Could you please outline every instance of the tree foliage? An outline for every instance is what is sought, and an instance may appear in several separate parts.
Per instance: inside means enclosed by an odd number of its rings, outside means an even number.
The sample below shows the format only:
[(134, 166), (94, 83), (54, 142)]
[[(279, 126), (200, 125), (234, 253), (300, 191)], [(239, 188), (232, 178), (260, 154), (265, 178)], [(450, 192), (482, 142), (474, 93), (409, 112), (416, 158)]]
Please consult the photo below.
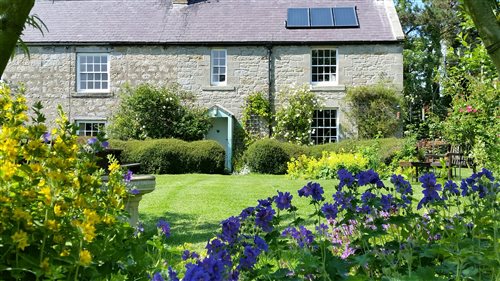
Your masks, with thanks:
[(500, 75), (500, 5), (498, 0), (463, 0), (466, 9), (478, 30), (480, 36), (496, 68), (498, 74)]
[(190, 93), (183, 91), (177, 86), (172, 85), (168, 87), (157, 87), (147, 84), (143, 84), (136, 87), (127, 86), (122, 90), (119, 108), (112, 118), (109, 127), (109, 133), (111, 137), (124, 140), (131, 139), (140, 139), (151, 138), (155, 139), (164, 138), (177, 138), (188, 141), (199, 140), (203, 138), (210, 128), (210, 120), (206, 113), (205, 109), (199, 108), (192, 104), (192, 96)]
[(29, 16), (29, 14), (34, 5), (35, 0), (0, 0), (0, 78), (4, 71), (12, 53), (25, 26), (27, 24), (43, 31), (43, 27), (45, 27), (37, 16)]

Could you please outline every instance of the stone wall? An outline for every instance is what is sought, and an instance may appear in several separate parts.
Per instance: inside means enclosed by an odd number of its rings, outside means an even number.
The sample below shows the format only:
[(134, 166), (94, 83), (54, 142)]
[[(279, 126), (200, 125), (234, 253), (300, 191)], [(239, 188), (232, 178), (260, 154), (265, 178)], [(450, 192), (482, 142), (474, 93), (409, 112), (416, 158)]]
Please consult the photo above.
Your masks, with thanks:
[[(352, 135), (351, 125), (347, 121), (343, 112), (345, 105), (342, 100), (348, 87), (359, 85), (373, 84), (382, 79), (392, 82), (398, 89), (402, 89), (403, 73), (402, 47), (398, 44), (374, 45), (359, 45), (319, 46), (273, 46), (270, 64), (268, 48), (261, 46), (241, 46), (219, 47), (227, 50), (227, 86), (210, 86), (210, 46), (114, 46), (92, 47), (36, 46), (30, 48), (30, 59), (19, 53), (9, 64), (3, 78), (14, 83), (24, 82), (27, 89), (27, 98), (31, 103), (38, 99), (43, 102), (45, 114), (50, 122), (57, 117), (57, 106), (61, 105), (71, 119), (89, 119), (106, 120), (117, 107), (120, 87), (127, 83), (134, 85), (146, 82), (158, 85), (177, 83), (186, 90), (192, 91), (196, 96), (200, 105), (209, 107), (217, 103), (234, 114), (240, 120), (244, 98), (249, 94), (256, 91), (269, 92), (269, 64), (272, 70), (271, 75), (273, 80), (271, 91), (273, 95), (289, 86), (309, 84), (311, 79), (311, 48), (336, 48), (338, 53), (338, 83), (332, 86), (312, 88), (324, 101), (327, 108), (340, 108), (339, 114), (342, 136)], [(102, 95), (76, 93), (76, 56), (77, 52), (104, 52), (110, 54), (110, 92)]]

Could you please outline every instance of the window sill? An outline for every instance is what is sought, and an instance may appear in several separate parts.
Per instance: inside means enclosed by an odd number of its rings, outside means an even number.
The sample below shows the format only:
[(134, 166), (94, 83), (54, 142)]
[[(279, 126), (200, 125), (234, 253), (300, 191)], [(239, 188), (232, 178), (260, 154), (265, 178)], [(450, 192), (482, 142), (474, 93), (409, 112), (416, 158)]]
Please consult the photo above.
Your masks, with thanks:
[(202, 90), (205, 91), (233, 91), (237, 88), (234, 86), (209, 86), (207, 87), (203, 87)]
[(311, 87), (311, 91), (314, 92), (341, 92), (346, 90), (346, 86), (344, 85), (329, 85), (331, 86), (323, 85), (312, 85)]
[(115, 96), (110, 92), (91, 93), (80, 92), (76, 92), (71, 94), (71, 97), (78, 98), (109, 98)]

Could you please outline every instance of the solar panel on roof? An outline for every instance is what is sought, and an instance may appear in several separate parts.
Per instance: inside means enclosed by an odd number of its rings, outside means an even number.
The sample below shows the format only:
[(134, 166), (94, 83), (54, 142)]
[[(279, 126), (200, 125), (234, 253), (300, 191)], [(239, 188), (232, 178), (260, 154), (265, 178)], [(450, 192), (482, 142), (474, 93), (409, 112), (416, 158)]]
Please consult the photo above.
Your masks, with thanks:
[(353, 7), (334, 7), (333, 11), (335, 26), (342, 27), (355, 27), (359, 26), (356, 14), (355, 8)]
[(331, 8), (310, 8), (311, 26), (312, 27), (333, 27), (334, 25), (333, 19), (332, 10)]
[(287, 23), (287, 27), (308, 27), (310, 26), (309, 17), (309, 9), (305, 8), (289, 8), (288, 11)]

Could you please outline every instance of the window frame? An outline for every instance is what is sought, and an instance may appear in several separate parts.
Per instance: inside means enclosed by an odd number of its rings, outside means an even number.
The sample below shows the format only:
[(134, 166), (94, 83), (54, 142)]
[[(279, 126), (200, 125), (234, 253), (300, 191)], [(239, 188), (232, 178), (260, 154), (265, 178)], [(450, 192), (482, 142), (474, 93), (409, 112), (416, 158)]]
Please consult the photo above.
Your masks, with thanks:
[[(84, 129), (83, 132), (85, 134), (81, 134), (82, 131), (80, 129), (80, 124), (94, 124), (94, 123), (98, 124), (102, 124), (102, 128), (103, 128), (107, 125), (107, 121), (106, 120), (98, 119), (76, 119), (74, 122), (78, 128), (76, 134), (81, 137), (95, 137), (100, 131), (96, 131), (95, 135), (94, 133), (93, 135), (94, 130), (93, 129), (89, 130)], [(89, 132), (91, 133), (90, 135), (86, 135), (85, 132)]]
[[(313, 119), (311, 125), (311, 131), (310, 136), (312, 141), (315, 145), (320, 144), (336, 142), (339, 142), (339, 109), (337, 108), (324, 108), (322, 109), (318, 109), (314, 111), (313, 115)], [(319, 126), (313, 127), (314, 121), (316, 119), (316, 112), (319, 111), (326, 111), (324, 110), (335, 111), (335, 127), (331, 126), (331, 121), (329, 127), (323, 126)], [(329, 135), (329, 141), (327, 142), (316, 142), (316, 140), (322, 138), (324, 139), (325, 135), (320, 136), (316, 136), (316, 139), (313, 136), (313, 131), (319, 129), (333, 129), (334, 127), (336, 134), (333, 136)], [(335, 141), (332, 141), (332, 137), (335, 137)], [(323, 115), (322, 119), (325, 120), (324, 115)], [(331, 114), (330, 116), (330, 121), (332, 120)]]
[[(310, 77), (311, 85), (314, 86), (333, 86), (338, 85), (339, 60), (339, 53), (338, 48), (326, 47), (323, 48), (320, 47), (311, 49), (310, 56)], [(334, 75), (335, 79), (332, 81), (313, 81), (314, 70), (313, 72), (314, 67), (323, 67), (327, 66), (326, 64), (321, 64), (323, 65), (318, 64), (314, 65), (313, 62), (313, 52), (318, 51), (324, 51), (326, 50), (335, 52), (335, 63), (334, 65), (330, 63), (328, 66), (329, 67), (335, 66), (335, 73), (329, 73), (330, 76)]]
[[(227, 67), (228, 63), (227, 58), (227, 49), (212, 49), (210, 55), (210, 85), (215, 86), (223, 86), (227, 85), (227, 79), (228, 81), (227, 72)], [(214, 68), (217, 67), (224, 67), (225, 71), (224, 73), (217, 73), (219, 80), (221, 75), (224, 75), (225, 78), (224, 81), (215, 81), (214, 78)], [(215, 54), (215, 52), (220, 52), (223, 51), (224, 53), (224, 60), (225, 64), (223, 66), (221, 65), (215, 64), (214, 61), (216, 59)]]
[[(110, 54), (103, 52), (78, 52), (76, 59), (76, 87), (77, 93), (91, 93), (89, 94), (98, 93), (109, 93), (111, 88), (110, 81), (110, 70), (111, 66), (110, 59)], [(106, 56), (107, 60), (107, 72), (84, 72), (91, 74), (107, 74), (107, 80), (100, 80), (101, 83), (106, 81), (107, 85), (107, 89), (81, 89), (81, 74), (80, 64), (82, 56)]]

